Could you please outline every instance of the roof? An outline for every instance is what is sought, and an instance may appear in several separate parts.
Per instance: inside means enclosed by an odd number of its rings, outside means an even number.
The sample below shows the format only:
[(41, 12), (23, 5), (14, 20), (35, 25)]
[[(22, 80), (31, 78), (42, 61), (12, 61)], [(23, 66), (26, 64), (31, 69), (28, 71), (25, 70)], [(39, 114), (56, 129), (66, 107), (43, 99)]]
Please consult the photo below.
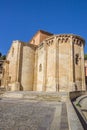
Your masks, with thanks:
[(43, 30), (39, 30), (39, 32), (38, 30), (29, 42), (40, 33), (50, 35), (48, 36), (52, 36), (54, 34)]

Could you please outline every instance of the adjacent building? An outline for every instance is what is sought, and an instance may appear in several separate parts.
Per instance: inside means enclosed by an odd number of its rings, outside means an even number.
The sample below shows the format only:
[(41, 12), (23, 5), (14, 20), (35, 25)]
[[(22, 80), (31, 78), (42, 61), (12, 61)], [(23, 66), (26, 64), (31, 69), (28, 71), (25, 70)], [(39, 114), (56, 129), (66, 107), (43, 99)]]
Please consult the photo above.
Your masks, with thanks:
[(67, 92), (71, 91), (84, 90), (86, 89), (85, 84), (85, 80), (84, 59), (84, 47), (85, 43), (84, 39), (79, 36), (71, 34), (62, 34), (56, 35), (40, 30), (33, 37), (28, 43), (22, 42), (17, 40), (12, 42), (12, 45), (8, 53), (6, 58), (6, 62), (4, 64), (4, 79), (3, 84), (7, 90), (16, 91), (14, 90), (39, 91), (54, 92), (59, 91), (59, 92), (63, 91), (67, 91)]
[(4, 60), (0, 60), (0, 88), (2, 86), (3, 82), (3, 66)]
[(86, 87), (87, 89), (87, 60), (85, 60), (85, 75)]

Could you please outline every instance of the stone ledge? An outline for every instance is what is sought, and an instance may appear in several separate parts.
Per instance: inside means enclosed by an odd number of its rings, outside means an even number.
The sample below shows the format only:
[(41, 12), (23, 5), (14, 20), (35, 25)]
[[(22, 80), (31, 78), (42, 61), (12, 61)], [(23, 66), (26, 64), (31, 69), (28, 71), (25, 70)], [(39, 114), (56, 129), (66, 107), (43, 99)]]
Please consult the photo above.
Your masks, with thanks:
[(62, 101), (66, 101), (68, 98), (68, 93), (64, 92), (58, 92), (60, 93), (54, 92), (55, 93), (51, 92), (53, 93), (47, 92), (36, 92), (32, 91), (34, 92), (30, 91), (17, 91), (15, 92), (7, 92), (1, 95), (2, 98), (11, 98), (26, 99), (33, 100), (37, 100), (46, 101), (44, 100), (49, 101), (58, 101), (58, 102)]

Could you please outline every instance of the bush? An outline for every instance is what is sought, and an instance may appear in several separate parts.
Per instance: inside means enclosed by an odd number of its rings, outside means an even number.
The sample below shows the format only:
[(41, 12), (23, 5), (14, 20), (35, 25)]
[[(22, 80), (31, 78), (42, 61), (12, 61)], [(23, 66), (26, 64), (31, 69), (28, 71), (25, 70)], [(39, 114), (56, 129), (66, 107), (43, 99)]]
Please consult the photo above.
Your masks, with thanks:
[(0, 54), (0, 60), (5, 60), (6, 59), (6, 55), (2, 55), (1, 51)]
[(76, 106), (81, 107), (80, 103), (77, 103)]

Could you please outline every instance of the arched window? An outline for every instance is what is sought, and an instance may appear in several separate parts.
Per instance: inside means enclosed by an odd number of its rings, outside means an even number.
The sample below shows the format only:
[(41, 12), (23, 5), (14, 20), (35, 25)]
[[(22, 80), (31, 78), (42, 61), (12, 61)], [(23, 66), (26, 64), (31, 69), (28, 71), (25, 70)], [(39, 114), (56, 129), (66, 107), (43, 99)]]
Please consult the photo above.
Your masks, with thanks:
[(0, 81), (0, 87), (1, 85), (1, 79)]
[(79, 59), (79, 54), (76, 54), (75, 57), (75, 61), (76, 65), (78, 65)]
[(43, 71), (42, 70), (42, 64), (40, 64), (39, 67), (39, 72)]
[(9, 76), (9, 83), (11, 83), (11, 76)]

